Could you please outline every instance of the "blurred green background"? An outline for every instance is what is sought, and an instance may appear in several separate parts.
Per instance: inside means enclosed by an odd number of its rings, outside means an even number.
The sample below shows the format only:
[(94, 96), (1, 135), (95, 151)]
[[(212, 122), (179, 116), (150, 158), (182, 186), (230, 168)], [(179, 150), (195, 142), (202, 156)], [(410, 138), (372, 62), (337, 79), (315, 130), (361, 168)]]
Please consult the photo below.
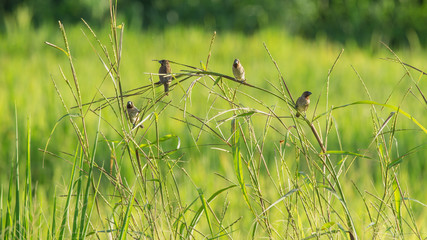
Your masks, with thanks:
[[(121, 65), (121, 75), (127, 90), (150, 84), (148, 73), (158, 71), (158, 63), (151, 60), (166, 58), (179, 62), (196, 66), (206, 59), (213, 30), (217, 31), (209, 70), (231, 75), (231, 64), (234, 58), (239, 58), (245, 67), (249, 83), (272, 90), (268, 82), (279, 82), (278, 74), (263, 46), (264, 41), (278, 63), (295, 97), (306, 90), (312, 90), (314, 102), (320, 98), (318, 113), (326, 112), (324, 90), (328, 72), (341, 50), (346, 49), (334, 69), (330, 78), (329, 107), (368, 99), (357, 73), (363, 79), (375, 101), (400, 106), (423, 125), (427, 125), (426, 105), (415, 90), (406, 95), (416, 81), (425, 94), (426, 78), (413, 70), (410, 78), (400, 65), (380, 58), (395, 57), (379, 41), (389, 44), (404, 61), (422, 69), (427, 63), (425, 46), (427, 42), (427, 4), (422, 1), (276, 1), (178, 0), (132, 1), (118, 1), (119, 21), (125, 23), (123, 57)], [(62, 36), (57, 26), (58, 19), (64, 23), (82, 89), (83, 102), (90, 102), (107, 74), (83, 33), (90, 34), (79, 18), (85, 19), (94, 29), (100, 39), (108, 46), (109, 41), (109, 1), (83, 0), (33, 0), (23, 1), (0, 1), (0, 110), (3, 114), (0, 120), (0, 172), (9, 173), (12, 160), (15, 156), (15, 108), (17, 113), (19, 152), (20, 159), (26, 157), (25, 142), (27, 118), (31, 119), (32, 132), (33, 179), (38, 185), (39, 197), (51, 198), (54, 188), (65, 184), (70, 164), (53, 157), (47, 157), (43, 163), (39, 148), (43, 149), (54, 126), (65, 113), (52, 82), (55, 78), (68, 104), (72, 105), (72, 96), (67, 92), (59, 70), (59, 65), (71, 80), (68, 62), (63, 53), (44, 44), (45, 40), (63, 47)], [(183, 151), (187, 153), (184, 164), (196, 184), (205, 189), (214, 191), (215, 172), (230, 176), (232, 167), (226, 156), (211, 149), (207, 153), (196, 149), (185, 125), (171, 119), (182, 114), (170, 108), (164, 115), (170, 117), (162, 121), (161, 135), (172, 133), (182, 137)], [(367, 105), (348, 108), (334, 112), (340, 139), (330, 137), (329, 149), (338, 149), (341, 144), (345, 150), (375, 155), (369, 145), (374, 133), (370, 121), (370, 110)], [(427, 198), (427, 194), (419, 179), (425, 179), (427, 151), (425, 147), (405, 157), (401, 167), (400, 176), (409, 195), (423, 202)], [(409, 120), (402, 117), (399, 122), (395, 145), (394, 159), (427, 142), (426, 135)], [(357, 171), (349, 172), (346, 177), (357, 182), (362, 189), (375, 190), (381, 183), (377, 159), (358, 159), (355, 163)], [(48, 150), (55, 153), (73, 151), (76, 146), (73, 130), (67, 121), (61, 121), (57, 127)], [(198, 104), (199, 99), (208, 103), (206, 90), (199, 88), (193, 94), (189, 110), (203, 117), (209, 112), (209, 104)], [(108, 148), (103, 144), (97, 159), (100, 165), (111, 157)], [(284, 115), (289, 114), (277, 99), (264, 99), (271, 106), (276, 106)], [(170, 95), (178, 106), (183, 93), (177, 86)], [(419, 222), (426, 217), (425, 209), (416, 204)], [(113, 95), (111, 81), (101, 86), (104, 93)], [(3, 173), (0, 177), (1, 187), (5, 188), (9, 175)], [(379, 113), (384, 121), (390, 113), (390, 109), (381, 109)], [(272, 134), (271, 141), (277, 144), (281, 139), (280, 134)], [(260, 107), (244, 97), (240, 96), (249, 107)], [(89, 127), (94, 132), (98, 121), (94, 116)], [(200, 142), (217, 143), (207, 135)], [(248, 93), (262, 98), (257, 91), (248, 88)], [(114, 132), (104, 129), (108, 137), (115, 138)], [(139, 107), (143, 104), (141, 98), (133, 98)], [(180, 67), (172, 65), (173, 71), (179, 71)], [(275, 155), (272, 146), (268, 154)], [(349, 193), (349, 197), (356, 197), (354, 193)], [(360, 222), (367, 225), (361, 216)]]
[[(246, 34), (250, 34), (267, 27), (276, 27), (284, 29), (290, 33), (312, 39), (319, 35), (325, 35), (328, 39), (341, 42), (354, 41), (360, 44), (367, 44), (380, 40), (394, 46), (420, 43), (424, 45), (427, 43), (427, 2), (418, 0), (381, 0), (377, 1), (365, 0), (351, 0), (347, 1), (333, 0), (289, 0), (285, 1), (271, 0), (258, 1), (254, 0), (141, 0), (118, 0), (120, 16), (127, 25), (136, 29), (163, 29), (176, 25), (186, 25), (197, 26), (207, 30), (242, 32)], [(84, 0), (3, 0), (0, 3), (0, 15), (3, 16), (1, 30), (7, 28), (7, 18), (20, 8), (27, 8), (32, 18), (33, 26), (40, 26), (61, 20), (66, 23), (78, 23), (82, 17), (93, 26), (102, 27), (109, 20), (109, 1)]]

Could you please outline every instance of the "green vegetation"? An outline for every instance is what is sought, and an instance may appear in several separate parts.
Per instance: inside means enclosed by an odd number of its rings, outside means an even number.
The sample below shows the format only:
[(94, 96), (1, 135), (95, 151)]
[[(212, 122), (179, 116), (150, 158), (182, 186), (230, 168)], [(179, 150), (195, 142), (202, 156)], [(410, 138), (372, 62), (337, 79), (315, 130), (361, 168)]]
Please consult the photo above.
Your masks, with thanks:
[(26, 11), (32, 19), (33, 25), (37, 27), (51, 24), (59, 19), (67, 25), (80, 22), (82, 17), (93, 26), (98, 27), (104, 26), (110, 17), (109, 10), (109, 2), (117, 3), (121, 20), (131, 27), (140, 29), (165, 29), (172, 26), (189, 25), (220, 32), (230, 31), (248, 34), (252, 34), (261, 29), (272, 27), (284, 29), (292, 33), (310, 39), (314, 39), (319, 35), (323, 35), (332, 41), (343, 42), (356, 42), (364, 46), (382, 41), (393, 47), (418, 45), (417, 44), (427, 45), (427, 27), (425, 23), (427, 19), (427, 2), (416, 0), (395, 1), (385, 0), (372, 1), (368, 0), (348, 1), (326, 0), (318, 1), (296, 0), (281, 1), (275, 0), (247, 0), (243, 1), (231, 0), (138, 0), (103, 1), (85, 0), (21, 0), (17, 1), (0, 1), (0, 16), (7, 16), (0, 20), (0, 31), (9, 29), (9, 23), (14, 14)]
[[(396, 238), (424, 239), (426, 235), (426, 194), (423, 183), (426, 167), (426, 127), (425, 76), (399, 61), (421, 68), (426, 65), (425, 50), (421, 48), (403, 49), (395, 53), (380, 43), (364, 49), (351, 45), (339, 46), (319, 37), (312, 42), (291, 36), (275, 28), (269, 28), (248, 36), (230, 32), (213, 34), (197, 28), (175, 27), (160, 31), (134, 31), (114, 22), (111, 27), (95, 30), (96, 36), (83, 24), (57, 29), (41, 27), (34, 31), (25, 20), (16, 22), (5, 35), (0, 35), (0, 70), (1, 76), (0, 103), (1, 169), (0, 181), (0, 236), (5, 239), (26, 238), (58, 239), (79, 238), (152, 238), (156, 239), (201, 238), (225, 238), (241, 239), (267, 237), (274, 239), (330, 238), (334, 239), (369, 238), (383, 239)], [(157, 85), (159, 64), (152, 59), (166, 59), (176, 62), (172, 66), (175, 77), (171, 91), (167, 97)], [(306, 118), (295, 118), (292, 102), (306, 89), (313, 93)], [(125, 105), (129, 99), (142, 111), (144, 129), (132, 129), (125, 112)], [(238, 83), (230, 77), (233, 58), (239, 58), (246, 70), (247, 83)]]

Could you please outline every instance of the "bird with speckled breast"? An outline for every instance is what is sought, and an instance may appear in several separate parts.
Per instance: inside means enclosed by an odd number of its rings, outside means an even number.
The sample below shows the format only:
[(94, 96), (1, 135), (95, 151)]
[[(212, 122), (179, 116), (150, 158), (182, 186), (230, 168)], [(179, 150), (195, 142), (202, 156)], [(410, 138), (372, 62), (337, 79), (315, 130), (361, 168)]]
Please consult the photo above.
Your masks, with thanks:
[(234, 77), (238, 80), (241, 81), (245, 81), (245, 71), (242, 65), (239, 60), (240, 59), (235, 59), (233, 63), (232, 69)]
[[(135, 107), (132, 101), (128, 101), (127, 104), (127, 111), (129, 120), (133, 125), (134, 128), (137, 123), (138, 123), (139, 119), (139, 115), (140, 111)], [(140, 127), (142, 128), (143, 126), (141, 123)]]
[(300, 115), (300, 113), (305, 113), (307, 110), (309, 106), (310, 102), (310, 96), (312, 93), (308, 91), (306, 91), (297, 99), (296, 104), (296, 106), (295, 107), (298, 112), (296, 113), (296, 117), (299, 117)]

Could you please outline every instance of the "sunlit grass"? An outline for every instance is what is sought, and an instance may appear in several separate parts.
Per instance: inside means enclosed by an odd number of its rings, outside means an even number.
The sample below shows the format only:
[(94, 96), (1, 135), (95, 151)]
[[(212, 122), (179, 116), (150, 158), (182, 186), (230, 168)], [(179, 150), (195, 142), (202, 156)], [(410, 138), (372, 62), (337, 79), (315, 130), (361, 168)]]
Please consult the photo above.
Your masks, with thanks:
[[(127, 208), (141, 219), (142, 210), (157, 206), (173, 219), (162, 218), (158, 224), (131, 222), (132, 231), (145, 231), (154, 236), (171, 236), (157, 231), (171, 231), (177, 226), (171, 226), (177, 213), (184, 213), (188, 226), (199, 206), (220, 190), (239, 182), (235, 173), (231, 146), (227, 146), (208, 130), (199, 134), (200, 129), (187, 125), (179, 119), (197, 123), (181, 110), (186, 103), (188, 112), (206, 120), (230, 108), (230, 103), (217, 98), (219, 86), (239, 89), (234, 103), (242, 108), (256, 109), (268, 112), (267, 106), (280, 116), (290, 116), (289, 109), (283, 101), (267, 93), (223, 79), (225, 85), (212, 86), (214, 82), (205, 76), (193, 89), (189, 99), (183, 97), (192, 79), (175, 86), (170, 94), (149, 111), (159, 114), (159, 119), (151, 121), (146, 135), (127, 136), (125, 142), (133, 150), (126, 154), (119, 142), (124, 140), (106, 124), (119, 128), (121, 122), (108, 106), (100, 112), (103, 122), (94, 113), (84, 116), (91, 151), (97, 145), (95, 163), (110, 172), (110, 162), (114, 155), (120, 161), (120, 175), (128, 189), (138, 189), (134, 199), (147, 202), (136, 207), (128, 204), (132, 194), (116, 186), (102, 174), (100, 195), (109, 200), (100, 204), (101, 211), (90, 217), (96, 231), (114, 229), (114, 236), (120, 236), (116, 229), (125, 229), (128, 218)], [(358, 74), (375, 101), (383, 104), (392, 92), (388, 105), (400, 106), (426, 127), (425, 105), (415, 89), (404, 99), (406, 92), (416, 80), (422, 88), (426, 78), (411, 70), (412, 78), (405, 76), (406, 72), (399, 64), (381, 59), (395, 56), (379, 43), (368, 49), (334, 44), (321, 37), (314, 41), (308, 41), (288, 35), (279, 29), (267, 29), (250, 36), (217, 32), (208, 71), (231, 75), (231, 65), (234, 58), (239, 58), (246, 69), (247, 83), (272, 91), (281, 84), (278, 74), (263, 45), (265, 43), (278, 65), (295, 100), (305, 89), (313, 92), (311, 105), (307, 115), (309, 119), (337, 106), (369, 99)], [(23, 123), (29, 114), (32, 120), (32, 177), (39, 180), (43, 190), (36, 192), (35, 197), (44, 200), (45, 223), (53, 224), (51, 213), (56, 209), (56, 234), (61, 224), (74, 159), (83, 160), (76, 149), (75, 133), (67, 117), (63, 118), (52, 136), (47, 150), (64, 157), (67, 161), (48, 155), (42, 163), (42, 152), (36, 149), (44, 149), (54, 125), (65, 113), (51, 79), (54, 79), (68, 108), (76, 105), (59, 70), (59, 65), (69, 81), (73, 81), (65, 54), (41, 43), (47, 41), (64, 48), (61, 32), (51, 28), (43, 27), (36, 30), (27, 29), (0, 38), (0, 70), (5, 88), (0, 88), (0, 111), (5, 114), (0, 120), (0, 132), (5, 139), (1, 145), (2, 159), (13, 159), (15, 132), (14, 105), (18, 106), (18, 125)], [(249, 162), (241, 173), (259, 219), (255, 219), (248, 209), (239, 186), (220, 195), (209, 204), (216, 217), (206, 206), (196, 229), (202, 236), (221, 232), (224, 226), (233, 225), (227, 231), (236, 238), (245, 239), (251, 236), (256, 222), (259, 229), (254, 236), (266, 236), (268, 228), (272, 237), (287, 236), (288, 213), (274, 207), (267, 211), (272, 222), (261, 228), (265, 206), (258, 205), (254, 187), (261, 189), (267, 206), (273, 203), (295, 187), (292, 181), (297, 180), (303, 194), (311, 192), (314, 183), (305, 178), (304, 174), (319, 182), (327, 175), (314, 175), (310, 161), (319, 160), (310, 152), (305, 155), (299, 147), (297, 134), (284, 128), (275, 117), (269, 123), (264, 115), (239, 118), (243, 133), (250, 141), (240, 145), (244, 161), (260, 161), (257, 182), (251, 182)], [(361, 153), (371, 158), (345, 158), (345, 172), (338, 177), (360, 238), (372, 235), (364, 204), (353, 183), (369, 201), (376, 202), (372, 194), (381, 198), (383, 187), (378, 149), (384, 148), (381, 141), (370, 144), (376, 133), (372, 126), (375, 120), (380, 126), (392, 110), (376, 106), (376, 114), (369, 105), (356, 105), (334, 111), (327, 149)], [(158, 71), (159, 64), (152, 59), (167, 59), (201, 68), (200, 62), (206, 63), (212, 33), (194, 28), (175, 27), (161, 32), (128, 30), (125, 25), (120, 73), (123, 92), (145, 85), (158, 81), (158, 77), (149, 75)], [(106, 96), (114, 96), (114, 85), (95, 53), (101, 53), (89, 30), (83, 25), (65, 26), (78, 79), (83, 103), (102, 98), (98, 90)], [(405, 196), (423, 201), (427, 196), (420, 181), (425, 165), (426, 150), (424, 146), (418, 151), (405, 157), (399, 167), (398, 177)], [(393, 147), (388, 160), (393, 160), (424, 142), (426, 137), (414, 123), (399, 114), (392, 143), (386, 147)], [(149, 144), (168, 134), (178, 135), (182, 148), (170, 155), (161, 155), (177, 146), (176, 138), (143, 149), (157, 160), (158, 174), (144, 172), (152, 182), (142, 182), (139, 170), (126, 156), (133, 156), (135, 150), (131, 139)], [(292, 216), (301, 235), (291, 235), (299, 238), (309, 236), (314, 229), (321, 229), (326, 221), (312, 209), (313, 218), (310, 226), (303, 216)], [(425, 65), (424, 51), (403, 49), (396, 54), (404, 61), (420, 68)], [(230, 121), (220, 122), (234, 115), (230, 113), (212, 120), (209, 124), (229, 138)], [(411, 206), (419, 226), (424, 226), (427, 215), (422, 205), (412, 202)], [(305, 132), (302, 139), (312, 143), (315, 149), (320, 149), (308, 126), (298, 120), (298, 127)], [(105, 28), (96, 32), (101, 42), (106, 45), (109, 56), (113, 56), (112, 45), (108, 37), (109, 29)], [(139, 108), (147, 104), (148, 99), (154, 96), (151, 91), (141, 95), (129, 97)], [(294, 203), (296, 192), (287, 201), (293, 208), (291, 214), (303, 214), (302, 206)], [(156, 180), (164, 184), (162, 200), (155, 195)], [(325, 116), (314, 125), (325, 136)], [(331, 154), (331, 161), (338, 167), (344, 156)], [(84, 223), (87, 219), (75, 217), (67, 228)], [(343, 48), (344, 50), (329, 77), (329, 89), (327, 89), (328, 73)], [(69, 218), (80, 212), (72, 210), (83, 207), (73, 201)], [(2, 162), (0, 169), (10, 173), (11, 163)], [(95, 187), (101, 174), (95, 169), (92, 181)], [(339, 206), (337, 198), (325, 191), (324, 196), (330, 196), (329, 201)], [(387, 229), (379, 227), (380, 238), (389, 237)], [(56, 187), (57, 207), (53, 208), (53, 199), (42, 195), (53, 196)], [(115, 202), (112, 197), (118, 190), (123, 202)], [(80, 195), (80, 199), (94, 197), (81, 191), (73, 192)], [(172, 69), (175, 74), (185, 67), (172, 64)], [(196, 203), (191, 211), (183, 211), (194, 199)], [(142, 193), (143, 183), (155, 187)], [(98, 126), (104, 134), (95, 142)], [(304, 196), (300, 199), (316, 201), (314, 196)], [(10, 41), (24, 46), (6, 47)], [(291, 119), (282, 119), (289, 126), (295, 125)], [(1, 182), (9, 182), (9, 176), (2, 175)], [(26, 132), (19, 128), (21, 142)], [(335, 217), (329, 222), (346, 222)], [(266, 144), (260, 152), (257, 142)], [(156, 96), (161, 95), (161, 88), (155, 88)], [(111, 153), (111, 147), (116, 148), (118, 156)], [(79, 178), (85, 188), (87, 179)], [(21, 41), (30, 35), (32, 41)], [(118, 219), (112, 219), (113, 208)], [(319, 104), (314, 115), (314, 109), (319, 98)], [(149, 230), (137, 228), (148, 225)], [(107, 217), (111, 226), (103, 222)], [(77, 114), (79, 109), (72, 109), (72, 113)], [(286, 139), (291, 145), (282, 145)], [(87, 165), (79, 167), (88, 171)], [(323, 213), (328, 208), (319, 207)], [(8, 185), (1, 185), (5, 192)], [(326, 92), (329, 101), (326, 107)], [(143, 199), (147, 195), (154, 199)], [(95, 52), (89, 42), (95, 46)]]

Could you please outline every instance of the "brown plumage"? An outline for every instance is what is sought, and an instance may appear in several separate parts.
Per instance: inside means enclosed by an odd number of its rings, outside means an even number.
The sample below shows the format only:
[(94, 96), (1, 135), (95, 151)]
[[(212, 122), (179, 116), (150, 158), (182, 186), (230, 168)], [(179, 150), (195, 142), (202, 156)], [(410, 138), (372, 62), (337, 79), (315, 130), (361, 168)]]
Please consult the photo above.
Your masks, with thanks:
[[(162, 60), (158, 61), (161, 65), (159, 69), (159, 74), (171, 74), (171, 68), (168, 60)], [(163, 75), (159, 75), (160, 84), (161, 82), (164, 86), (164, 90), (166, 94), (168, 96), (169, 86), (172, 80), (172, 76), (171, 75), (167, 76)]]
[(240, 59), (235, 59), (233, 63), (232, 69), (234, 77), (238, 80), (241, 81), (245, 81), (245, 71), (239, 60)]
[(310, 96), (312, 93), (308, 91), (306, 91), (297, 99), (296, 104), (296, 106), (295, 107), (298, 112), (296, 113), (296, 117), (299, 117), (300, 115), (300, 113), (305, 113), (307, 110), (309, 106), (310, 102)]
[[(133, 125), (134, 128), (137, 123), (138, 123), (139, 119), (139, 115), (140, 111), (135, 107), (132, 101), (128, 101), (127, 104), (127, 109), (128, 117), (130, 121)], [(143, 127), (142, 123), (140, 126), (141, 127)]]

